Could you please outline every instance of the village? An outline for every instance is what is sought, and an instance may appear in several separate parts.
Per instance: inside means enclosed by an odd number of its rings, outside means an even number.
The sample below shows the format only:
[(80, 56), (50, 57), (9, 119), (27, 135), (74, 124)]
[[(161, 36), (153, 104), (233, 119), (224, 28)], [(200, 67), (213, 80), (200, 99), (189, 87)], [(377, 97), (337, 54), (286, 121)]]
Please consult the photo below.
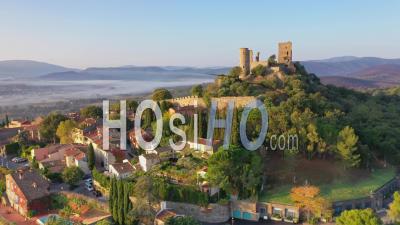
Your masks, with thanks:
[[(236, 95), (206, 96), (202, 84), (192, 88), (190, 96), (173, 98), (167, 89), (155, 89), (151, 99), (159, 105), (162, 115), (163, 129), (159, 147), (150, 150), (141, 148), (137, 133), (148, 143), (155, 138), (156, 119), (150, 110), (145, 110), (139, 120), (143, 124), (135, 129), (136, 110), (139, 103), (132, 99), (126, 101), (127, 109), (127, 145), (125, 150), (121, 148), (120, 129), (109, 128), (109, 148), (103, 147), (103, 116), (107, 114), (110, 120), (124, 120), (120, 116), (121, 108), (118, 100), (110, 105), (110, 112), (104, 113), (102, 106), (90, 105), (77, 112), (62, 114), (52, 113), (32, 120), (11, 118), (6, 118), (4, 128), (0, 128), (1, 180), (0, 188), (2, 192), (0, 218), (6, 224), (49, 224), (51, 221), (62, 220), (67, 224), (147, 224), (164, 225), (173, 218), (187, 217), (204, 224), (246, 224), (242, 221), (251, 221), (262, 224), (298, 223), (306, 220), (308, 209), (289, 201), (278, 201), (270, 196), (254, 198), (256, 192), (267, 193), (266, 181), (267, 177), (261, 168), (261, 156), (250, 153), (240, 153), (243, 166), (252, 165), (243, 184), (236, 181), (243, 190), (238, 190), (220, 182), (208, 172), (219, 175), (212, 163), (220, 157), (226, 134), (222, 133), (223, 126), (218, 127), (211, 142), (207, 142), (207, 127), (211, 118), (207, 118), (210, 103), (215, 102), (217, 106), (217, 118), (223, 119), (230, 102), (234, 103), (232, 134), (228, 134), (234, 145), (239, 143), (239, 109), (260, 98), (253, 95)], [(240, 48), (239, 66), (232, 69), (232, 74), (217, 76), (213, 88), (222, 92), (228, 82), (240, 82), (244, 85), (253, 85), (257, 88), (263, 88), (269, 82), (278, 85), (301, 68), (292, 61), (292, 42), (285, 42), (278, 45), (278, 58), (273, 55), (263, 62), (258, 54), (253, 58), (253, 51), (246, 48)], [(336, 199), (324, 205), (316, 215), (320, 223), (328, 223), (345, 210), (372, 208), (378, 212), (388, 205), (392, 195), (400, 186), (400, 178), (396, 175), (395, 168), (384, 170), (387, 179), (383, 179), (364, 195), (348, 199)], [(186, 119), (186, 123), (174, 124), (187, 134), (187, 141), (182, 150), (174, 150), (170, 145), (170, 139), (179, 144), (183, 138), (170, 130), (170, 117), (179, 112)], [(251, 114), (249, 128), (253, 142), (261, 130), (261, 118)], [(256, 148), (260, 155), (264, 154), (265, 144)], [(151, 213), (138, 214), (141, 209)], [(245, 186), (252, 181), (255, 186)], [(293, 184), (298, 184), (293, 176)], [(195, 130), (195, 122), (199, 126)], [(197, 121), (192, 118), (196, 115)]]

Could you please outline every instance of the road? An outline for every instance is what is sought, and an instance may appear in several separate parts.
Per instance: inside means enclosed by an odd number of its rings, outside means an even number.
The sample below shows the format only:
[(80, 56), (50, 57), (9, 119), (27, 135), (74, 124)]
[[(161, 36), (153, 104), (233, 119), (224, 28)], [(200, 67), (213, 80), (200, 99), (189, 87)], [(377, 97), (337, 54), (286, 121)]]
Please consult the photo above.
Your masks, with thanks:
[(7, 157), (0, 156), (0, 166), (5, 167), (12, 170), (16, 170), (17, 168), (22, 167), (27, 163), (29, 162), (18, 163), (15, 163), (10, 160), (14, 157), (7, 158)]

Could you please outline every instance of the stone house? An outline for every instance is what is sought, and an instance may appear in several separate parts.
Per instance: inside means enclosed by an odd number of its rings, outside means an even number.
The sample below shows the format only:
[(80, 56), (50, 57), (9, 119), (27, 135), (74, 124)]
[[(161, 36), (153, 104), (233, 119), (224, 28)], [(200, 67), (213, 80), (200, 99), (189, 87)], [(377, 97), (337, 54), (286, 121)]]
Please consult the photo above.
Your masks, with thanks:
[(187, 141), (187, 143), (191, 149), (197, 150), (203, 153), (207, 153), (207, 154), (211, 155), (218, 150), (219, 147), (222, 146), (223, 143), (219, 140), (213, 140), (212, 144), (211, 146), (207, 145), (207, 139), (203, 138), (198, 138), (198, 143), (195, 143), (191, 141)]
[(135, 167), (131, 165), (131, 163), (127, 160), (125, 160), (121, 163), (115, 163), (110, 165), (109, 168), (110, 175), (115, 177), (118, 179), (123, 179), (129, 177), (134, 172), (135, 168)]
[(6, 175), (6, 194), (10, 204), (18, 213), (24, 216), (28, 216), (28, 215), (47, 211), (50, 206), (50, 197), (49, 189), (50, 185), (49, 181), (48, 181), (35, 171), (31, 170), (27, 170), (25, 171), (21, 170), (16, 172)]
[(143, 154), (139, 156), (139, 163), (143, 171), (147, 172), (148, 171), (155, 165), (161, 162), (160, 157), (156, 154), (152, 153), (150, 154)]

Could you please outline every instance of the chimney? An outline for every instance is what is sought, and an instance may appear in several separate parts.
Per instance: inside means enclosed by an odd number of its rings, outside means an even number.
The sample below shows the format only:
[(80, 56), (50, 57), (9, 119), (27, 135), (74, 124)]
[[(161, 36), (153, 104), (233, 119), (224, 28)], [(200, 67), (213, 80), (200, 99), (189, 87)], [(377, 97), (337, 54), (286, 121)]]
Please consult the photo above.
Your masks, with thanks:
[(37, 188), (37, 186), (36, 182), (33, 182), (32, 184), (33, 188)]

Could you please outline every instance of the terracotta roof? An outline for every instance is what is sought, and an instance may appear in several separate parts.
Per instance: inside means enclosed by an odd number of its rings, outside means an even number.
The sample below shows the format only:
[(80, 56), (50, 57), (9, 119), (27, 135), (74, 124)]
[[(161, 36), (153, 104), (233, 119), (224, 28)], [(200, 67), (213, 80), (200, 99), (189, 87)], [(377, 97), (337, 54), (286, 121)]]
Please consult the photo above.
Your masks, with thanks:
[(125, 163), (115, 163), (110, 165), (120, 174), (123, 174), (132, 172), (134, 171), (134, 167), (128, 162), (123, 162)]
[(28, 200), (32, 200), (41, 198), (49, 195), (49, 189), (50, 183), (39, 174), (33, 170), (28, 170), (24, 171), (21, 171), (15, 172), (9, 175), (13, 178), (13, 179), (23, 194), (27, 199)]
[(86, 156), (84, 152), (83, 152), (79, 149), (75, 147), (68, 149), (65, 151), (65, 155), (67, 156), (71, 156), (78, 160), (82, 160)]

